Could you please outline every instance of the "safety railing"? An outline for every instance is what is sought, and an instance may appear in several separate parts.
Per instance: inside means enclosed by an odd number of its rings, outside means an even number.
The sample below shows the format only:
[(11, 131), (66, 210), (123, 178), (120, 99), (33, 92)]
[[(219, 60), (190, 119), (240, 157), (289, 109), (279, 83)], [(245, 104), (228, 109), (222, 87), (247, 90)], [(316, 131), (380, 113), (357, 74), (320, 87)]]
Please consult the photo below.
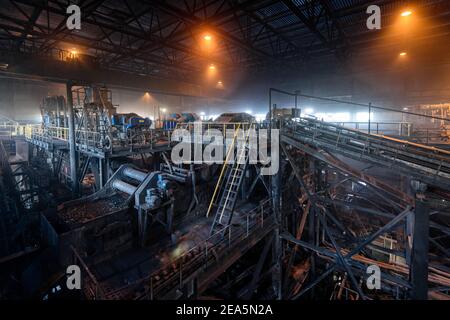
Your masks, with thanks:
[(356, 291), (349, 288), (349, 287), (345, 286), (345, 283), (337, 283), (334, 288), (334, 289), (330, 298), (330, 300), (359, 300), (359, 295)]
[(76, 130), (76, 143), (79, 150), (86, 151), (90, 151), (103, 150), (106, 145), (105, 139), (105, 135), (98, 132), (83, 130)]
[(69, 138), (69, 129), (64, 127), (47, 127), (47, 130), (52, 137), (56, 139), (67, 141)]
[(24, 134), (26, 139), (29, 140), (31, 139), (33, 132), (33, 126), (31, 125), (26, 125), (25, 129), (25, 133)]
[[(76, 130), (75, 137), (77, 148), (81, 151), (91, 152), (95, 153), (102, 152), (113, 152), (114, 149), (121, 150), (126, 149), (131, 152), (144, 147), (151, 148), (156, 145), (164, 143), (170, 144), (172, 132), (158, 129), (154, 129), (141, 132), (134, 135), (128, 135), (122, 138), (118, 136), (114, 138), (107, 134), (88, 130)], [(40, 125), (28, 125), (23, 127), (23, 132), (26, 138), (31, 141), (38, 141), (48, 143), (69, 142), (69, 129), (65, 127), (43, 127)]]
[[(230, 186), (225, 186), (222, 197), (225, 197), (223, 203), (219, 205), (219, 211), (221, 208), (220, 215), (218, 221), (221, 224), (226, 210), (229, 210), (227, 205), (230, 204), (232, 208), (231, 211), (231, 216), (236, 201), (236, 197), (234, 196), (239, 189), (238, 188), (244, 172), (248, 157), (248, 154), (246, 148), (250, 135), (250, 131), (249, 129), (245, 135), (245, 145), (239, 150), (237, 155), (236, 160), (231, 168), (229, 179), (230, 183)], [(223, 168), (227, 165), (224, 163)], [(236, 189), (233, 188), (237, 185)], [(219, 180), (218, 183), (222, 183)], [(226, 192), (226, 198), (225, 196)]]
[[(112, 299), (124, 296), (143, 286), (146, 288), (145, 292), (134, 298), (139, 299), (153, 299), (167, 293), (172, 289), (182, 287), (185, 280), (199, 270), (205, 270), (217, 264), (216, 258), (224, 256), (241, 242), (251, 236), (256, 232), (274, 225), (274, 221), (272, 211), (272, 203), (271, 199), (267, 199), (260, 202), (260, 204), (246, 213), (243, 217), (241, 225), (237, 226), (231, 225), (223, 228), (183, 253), (177, 258), (169, 262), (151, 274), (123, 287), (105, 293), (105, 299)], [(166, 272), (170, 267), (171, 271), (169, 275), (165, 276)]]
[(41, 142), (49, 144), (55, 143), (57, 141), (64, 141), (62, 142), (68, 141), (68, 129), (61, 127), (49, 127), (43, 128), (42, 125), (26, 125), (23, 131), (24, 135), (27, 140), (32, 142), (34, 141)]
[[(126, 138), (125, 142), (120, 140), (117, 143), (122, 145), (124, 144), (128, 147), (130, 152), (144, 148), (152, 148), (163, 145), (169, 145), (171, 142), (172, 130), (165, 130), (160, 128), (158, 129), (152, 129), (141, 132), (139, 132), (135, 135)], [(115, 143), (112, 147), (114, 148)]]
[(184, 129), (190, 132), (194, 132), (194, 130), (200, 130), (205, 133), (208, 130), (213, 130), (211, 129), (219, 130), (225, 133), (227, 130), (231, 130), (235, 131), (239, 129), (242, 130), (247, 130), (251, 127), (255, 127), (255, 123), (245, 122), (214, 122), (198, 121), (200, 122), (177, 123), (176, 129)]
[(27, 140), (32, 141), (37, 141), (47, 143), (51, 143), (53, 138), (49, 135), (47, 135), (41, 125), (28, 125), (26, 129), (25, 136)]
[(424, 145), (406, 141), (406, 139), (398, 139), (393, 137), (377, 135), (369, 135), (360, 131), (317, 120), (303, 118), (298, 122), (294, 123), (289, 127), (283, 130), (282, 139), (289, 140), (293, 143), (299, 142), (313, 144), (317, 147), (332, 150), (357, 160), (362, 160), (376, 162), (378, 165), (396, 169), (406, 174), (414, 175), (426, 182), (432, 184), (440, 183), (443, 186), (448, 184), (450, 175), (449, 157), (450, 153), (444, 149)]
[[(65, 142), (69, 142), (69, 128), (63, 127), (52, 127), (54, 126), (44, 128), (40, 125), (28, 125), (25, 130), (25, 136), (27, 139), (45, 142), (48, 143)], [(76, 130), (76, 141), (77, 147), (81, 150), (86, 150), (98, 148), (102, 146), (101, 142), (102, 138), (101, 134), (97, 132), (82, 130)]]
[[(439, 128), (422, 128), (415, 126), (410, 122), (370, 122), (370, 133), (396, 137), (400, 137), (405, 140), (419, 143), (427, 145), (430, 144), (450, 144), (450, 130)], [(328, 122), (330, 123), (368, 133), (369, 131), (369, 122)]]
[(82, 288), (85, 295), (88, 300), (99, 300), (103, 299), (104, 295), (104, 291), (101, 285), (88, 267), (84, 260), (81, 257), (76, 249), (72, 245), (71, 248), (74, 258), (74, 264), (83, 269), (82, 276), (83, 274), (82, 281)]
[(408, 140), (419, 143), (424, 144), (450, 144), (450, 130), (443, 129), (437, 128), (415, 128), (412, 133)]
[(35, 56), (43, 57), (60, 61), (65, 62), (77, 61), (77, 60), (82, 58), (84, 61), (87, 57), (92, 61), (96, 60), (92, 57), (91, 57), (72, 51), (56, 48), (49, 48), (49, 50), (40, 50), (38, 46), (26, 45), (24, 42), (19, 48), (15, 48), (20, 50), (20, 53), (24, 54), (37, 55)]
[(14, 124), (10, 124), (0, 123), (0, 138), (5, 139), (11, 139), (14, 137), (21, 137), (25, 136), (27, 125)]
[(0, 124), (0, 139), (10, 139), (15, 131), (15, 127), (14, 125)]
[(341, 126), (366, 132), (377, 134), (389, 135), (407, 137), (411, 135), (413, 124), (409, 122), (349, 122), (330, 122), (332, 123)]
[[(255, 232), (271, 225), (273, 225), (274, 221), (272, 213), (272, 204), (271, 199), (266, 199), (257, 206), (245, 214), (243, 224), (237, 226), (229, 225), (216, 232), (200, 243), (184, 253), (179, 257), (167, 265), (152, 274), (149, 279), (150, 283), (150, 292), (141, 298), (146, 298), (153, 299), (157, 296), (167, 294), (172, 288), (182, 288), (185, 280), (195, 272), (199, 270), (206, 270), (220, 263), (218, 257), (226, 257), (239, 243), (247, 238)], [(171, 276), (164, 278), (162, 277), (168, 266), (172, 267), (175, 266)]]
[(236, 142), (240, 128), (240, 123), (234, 130), (234, 135), (231, 146), (229, 149), (225, 159), (225, 161), (220, 172), (218, 180), (209, 205), (206, 215), (208, 217), (211, 210), (216, 199), (216, 196), (218, 196), (219, 189), (220, 187), (223, 183), (222, 179), (224, 178), (224, 174), (228, 163), (231, 160), (230, 157), (232, 153), (234, 156), (234, 146)]

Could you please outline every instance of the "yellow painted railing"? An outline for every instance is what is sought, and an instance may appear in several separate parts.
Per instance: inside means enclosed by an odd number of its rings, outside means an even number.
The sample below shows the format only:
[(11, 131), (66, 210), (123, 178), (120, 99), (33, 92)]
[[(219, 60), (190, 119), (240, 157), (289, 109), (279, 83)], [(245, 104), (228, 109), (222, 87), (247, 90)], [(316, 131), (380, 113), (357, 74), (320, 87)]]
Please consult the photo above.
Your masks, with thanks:
[[(250, 136), (250, 130), (248, 130), (245, 137), (245, 144), (243, 145), (241, 150), (238, 150), (239, 153), (236, 158), (235, 164), (238, 166), (243, 163), (242, 162), (244, 156), (245, 157), (246, 148), (245, 147), (248, 142), (248, 140)], [(222, 218), (229, 200), (230, 194), (230, 190), (229, 190), (225, 199), (225, 201), (223, 205), (223, 208), (220, 214), (219, 221), (220, 223), (222, 220)], [(234, 173), (234, 174), (232, 178), (231, 185), (234, 185), (236, 181), (238, 173), (238, 172), (235, 168)], [(231, 170), (233, 171), (233, 167)], [(225, 163), (224, 166), (226, 165)]]
[(212, 198), (210, 203), (208, 209), (206, 216), (208, 217), (211, 210), (216, 197), (217, 193), (222, 182), (222, 179), (226, 166), (230, 159), (229, 159), (231, 154), (234, 154), (234, 146), (237, 139), (240, 128), (240, 124), (238, 124), (234, 134), (233, 140), (231, 146), (228, 151), (226, 158), (221, 170)]
[(251, 124), (244, 122), (189, 122), (185, 123), (177, 123), (176, 129), (185, 129), (191, 132), (195, 129), (201, 128), (203, 132), (212, 129), (220, 130), (224, 132), (227, 130), (231, 130), (236, 131), (238, 128), (246, 130), (250, 128)]
[(2, 136), (14, 137), (18, 137), (25, 136), (27, 129), (29, 125), (11, 124), (0, 124), (0, 132)]

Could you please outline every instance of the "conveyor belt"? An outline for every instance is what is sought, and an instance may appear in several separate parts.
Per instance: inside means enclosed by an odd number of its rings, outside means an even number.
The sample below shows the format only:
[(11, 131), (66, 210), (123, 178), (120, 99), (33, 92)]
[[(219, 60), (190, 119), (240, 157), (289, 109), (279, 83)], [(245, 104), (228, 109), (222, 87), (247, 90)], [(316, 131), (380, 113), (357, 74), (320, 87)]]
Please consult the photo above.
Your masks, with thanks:
[(281, 129), (281, 141), (299, 148), (307, 145), (326, 150), (331, 153), (337, 153), (352, 159), (371, 163), (397, 171), (405, 175), (413, 176), (417, 179), (428, 184), (450, 189), (450, 152), (442, 149), (427, 146), (380, 135), (370, 134), (317, 120), (302, 117), (298, 122), (292, 123)]

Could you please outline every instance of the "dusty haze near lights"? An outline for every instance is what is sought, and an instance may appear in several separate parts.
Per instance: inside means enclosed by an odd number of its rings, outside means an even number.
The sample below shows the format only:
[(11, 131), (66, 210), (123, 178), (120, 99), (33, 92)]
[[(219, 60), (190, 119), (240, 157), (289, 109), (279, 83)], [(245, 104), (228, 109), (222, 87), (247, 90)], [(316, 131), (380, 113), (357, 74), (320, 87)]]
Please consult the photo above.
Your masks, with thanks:
[(34, 1), (7, 0), (0, 7), (0, 300), (155, 300), (183, 300), (179, 314), (211, 315), (216, 310), (192, 307), (192, 301), (221, 300), (228, 312), (241, 315), (260, 306), (272, 306), (274, 300), (289, 300), (294, 313), (310, 301), (403, 300), (449, 300), (450, 146), (450, 2), (439, 0), (416, 1), (384, 0), (295, 1), (291, 0), (78, 1), (70, 6), (63, 0)]

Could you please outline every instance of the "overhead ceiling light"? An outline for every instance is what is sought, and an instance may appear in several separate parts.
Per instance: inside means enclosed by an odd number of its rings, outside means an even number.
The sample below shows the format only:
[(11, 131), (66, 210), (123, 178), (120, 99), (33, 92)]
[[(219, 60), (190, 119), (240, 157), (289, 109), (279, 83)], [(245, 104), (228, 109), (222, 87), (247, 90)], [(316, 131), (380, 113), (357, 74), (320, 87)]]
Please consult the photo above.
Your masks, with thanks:
[(403, 17), (406, 17), (412, 15), (412, 11), (408, 10), (401, 13), (402, 18)]
[(215, 70), (216, 68), (214, 64), (212, 64), (209, 66), (209, 70)]
[(223, 82), (222, 81), (218, 81), (217, 84), (219, 85), (223, 85)]
[(212, 40), (212, 36), (208, 34), (204, 35), (203, 39), (206, 41), (211, 41)]
[(406, 56), (408, 54), (406, 52), (402, 52), (398, 55), (402, 56)]

